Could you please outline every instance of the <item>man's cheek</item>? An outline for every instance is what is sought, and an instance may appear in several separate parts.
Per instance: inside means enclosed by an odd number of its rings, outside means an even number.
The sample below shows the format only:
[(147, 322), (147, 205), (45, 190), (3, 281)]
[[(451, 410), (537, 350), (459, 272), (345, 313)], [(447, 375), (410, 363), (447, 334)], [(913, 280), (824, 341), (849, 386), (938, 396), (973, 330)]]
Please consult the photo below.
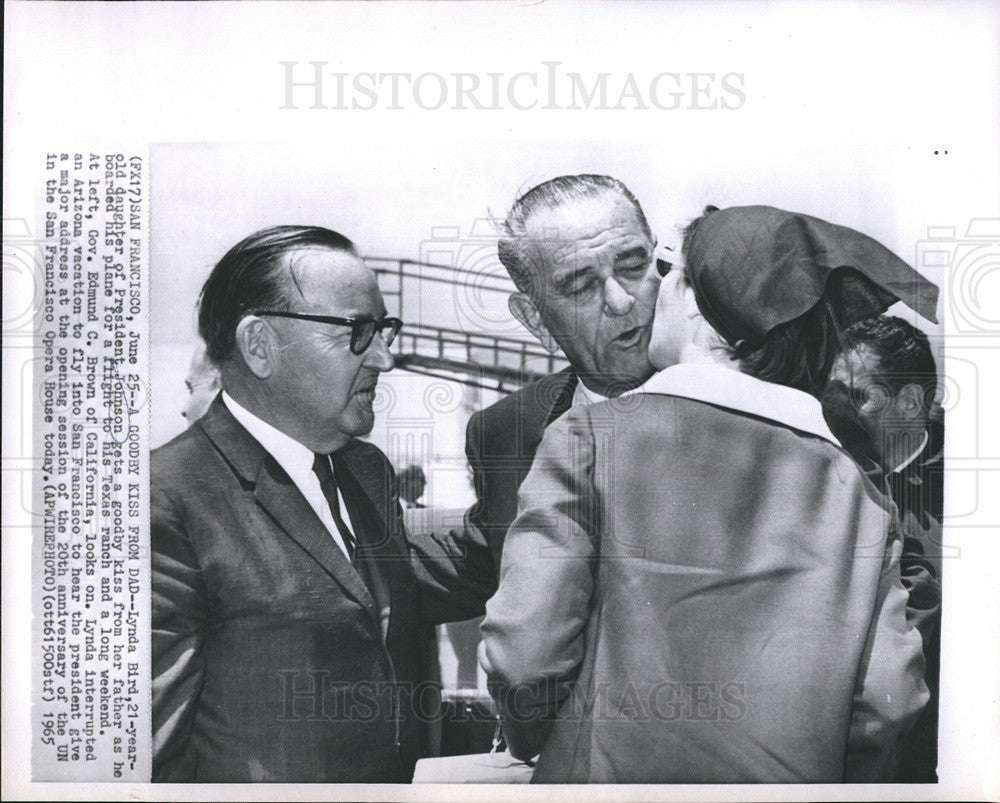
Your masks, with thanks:
[(642, 303), (651, 308), (655, 307), (663, 280), (654, 271), (652, 275), (646, 277), (643, 281), (635, 294), (636, 298)]
[(560, 316), (554, 323), (554, 327), (549, 330), (554, 337), (566, 339), (578, 339), (581, 337), (588, 315), (584, 310), (573, 310), (568, 314)]

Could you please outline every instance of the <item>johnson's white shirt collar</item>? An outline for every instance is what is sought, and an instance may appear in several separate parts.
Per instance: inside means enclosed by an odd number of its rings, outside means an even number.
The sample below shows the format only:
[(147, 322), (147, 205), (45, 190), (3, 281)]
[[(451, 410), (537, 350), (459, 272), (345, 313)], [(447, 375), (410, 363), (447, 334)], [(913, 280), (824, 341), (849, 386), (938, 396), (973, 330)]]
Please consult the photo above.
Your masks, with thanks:
[(587, 388), (582, 381), (578, 378), (572, 402), (570, 407), (576, 407), (608, 401), (608, 397), (603, 396)]
[(678, 364), (655, 374), (643, 385), (629, 393), (649, 393), (678, 396), (704, 402), (775, 421), (800, 431), (815, 435), (840, 446), (823, 417), (821, 404), (816, 398), (800, 390), (763, 381), (722, 365), (698, 362)]

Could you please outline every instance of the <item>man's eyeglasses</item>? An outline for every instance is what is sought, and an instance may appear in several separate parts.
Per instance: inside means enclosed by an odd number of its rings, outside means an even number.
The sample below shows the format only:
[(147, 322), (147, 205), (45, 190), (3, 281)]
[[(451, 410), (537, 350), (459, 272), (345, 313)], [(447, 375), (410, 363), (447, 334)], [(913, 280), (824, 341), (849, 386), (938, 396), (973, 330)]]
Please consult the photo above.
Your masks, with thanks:
[(387, 346), (391, 345), (404, 324), (400, 319), (393, 317), (385, 317), (380, 320), (336, 317), (277, 311), (258, 311), (251, 314), (262, 316), (271, 316), (305, 320), (351, 327), (351, 335), (350, 348), (351, 352), (357, 355), (363, 354), (371, 344), (377, 331), (381, 334)]

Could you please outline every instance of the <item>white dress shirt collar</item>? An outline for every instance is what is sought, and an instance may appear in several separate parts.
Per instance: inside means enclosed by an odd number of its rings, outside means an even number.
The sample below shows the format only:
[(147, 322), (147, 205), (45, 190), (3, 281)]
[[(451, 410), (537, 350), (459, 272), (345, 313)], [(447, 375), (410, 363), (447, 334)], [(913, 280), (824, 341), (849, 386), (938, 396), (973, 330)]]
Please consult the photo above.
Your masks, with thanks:
[(603, 396), (587, 388), (583, 382), (578, 377), (571, 405), (572, 408), (608, 401), (608, 397)]
[(304, 471), (312, 472), (314, 453), (302, 444), (261, 419), (233, 400), (229, 394), (222, 390), (222, 398), (228, 409), (237, 420), (277, 461), (294, 482), (297, 475)]
[(914, 461), (926, 447), (929, 440), (929, 433), (925, 430), (919, 446), (911, 455), (888, 473), (892, 474), (900, 472)]
[[(242, 425), (281, 466), (322, 522), (337, 545), (350, 560), (350, 554), (338, 530), (329, 505), (313, 468), (315, 456), (312, 451), (297, 441), (261, 419), (233, 400), (230, 395), (222, 391), (223, 402), (237, 421)], [(342, 520), (346, 523), (350, 522), (350, 517), (342, 496), (338, 490), (338, 503)]]
[(699, 362), (679, 364), (658, 372), (643, 385), (628, 393), (652, 393), (677, 396), (704, 402), (778, 422), (794, 429), (821, 437), (840, 447), (840, 443), (830, 430), (823, 416), (820, 402), (814, 397), (800, 390), (760, 380), (731, 368), (713, 363)]

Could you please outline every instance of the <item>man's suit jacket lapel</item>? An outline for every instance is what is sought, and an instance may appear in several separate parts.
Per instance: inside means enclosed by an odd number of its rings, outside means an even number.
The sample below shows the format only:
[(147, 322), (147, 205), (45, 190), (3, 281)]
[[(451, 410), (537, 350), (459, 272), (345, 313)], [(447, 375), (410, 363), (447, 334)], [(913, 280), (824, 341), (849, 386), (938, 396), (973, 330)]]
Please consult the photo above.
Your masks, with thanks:
[(395, 510), (392, 497), (388, 463), (371, 448), (359, 441), (352, 441), (336, 453), (334, 457), (342, 490), (349, 482), (353, 487), (355, 505), (348, 504), (359, 547), (358, 557), (377, 604), (384, 636), (388, 631), (394, 589), (402, 589), (406, 579), (398, 574), (408, 572), (407, 549), (401, 533), (397, 533)]
[(390, 479), (386, 474), (389, 465), (379, 458), (375, 451), (360, 441), (354, 440), (335, 453), (335, 461), (338, 466), (344, 466), (351, 480), (366, 499), (376, 518), (374, 523), (378, 531), (370, 534), (369, 548), (382, 547), (391, 541), (390, 525), (394, 519), (392, 504)]
[[(532, 395), (518, 406), (516, 413), (520, 418), (515, 430), (520, 435), (516, 453), (520, 458), (516, 486), (513, 490), (515, 499), (518, 487), (531, 467), (535, 453), (548, 426), (568, 411), (572, 404), (577, 383), (577, 374), (570, 367), (544, 378), (536, 383), (525, 388), (522, 392), (526, 391)], [(500, 437), (509, 437), (506, 432)]]
[[(503, 432), (489, 433), (489, 437), (497, 439), (498, 454), (517, 456), (527, 460), (522, 472), (521, 480), (527, 471), (547, 427), (569, 410), (572, 403), (577, 382), (577, 374), (570, 367), (549, 375), (525, 387), (514, 396), (519, 400), (514, 410), (515, 419), (508, 422)], [(510, 442), (511, 432), (516, 433), (516, 441)], [(492, 454), (492, 450), (487, 449), (486, 454)]]
[(548, 411), (543, 425), (543, 429), (567, 412), (572, 404), (578, 379), (576, 372), (571, 367), (548, 377), (551, 383), (548, 387), (547, 395), (551, 394), (552, 404)]
[(379, 617), (374, 600), (358, 574), (292, 481), (273, 457), (236, 420), (218, 396), (199, 424), (247, 489), (253, 492), (259, 504), (287, 535), (320, 564), (348, 595), (361, 604), (377, 622)]

